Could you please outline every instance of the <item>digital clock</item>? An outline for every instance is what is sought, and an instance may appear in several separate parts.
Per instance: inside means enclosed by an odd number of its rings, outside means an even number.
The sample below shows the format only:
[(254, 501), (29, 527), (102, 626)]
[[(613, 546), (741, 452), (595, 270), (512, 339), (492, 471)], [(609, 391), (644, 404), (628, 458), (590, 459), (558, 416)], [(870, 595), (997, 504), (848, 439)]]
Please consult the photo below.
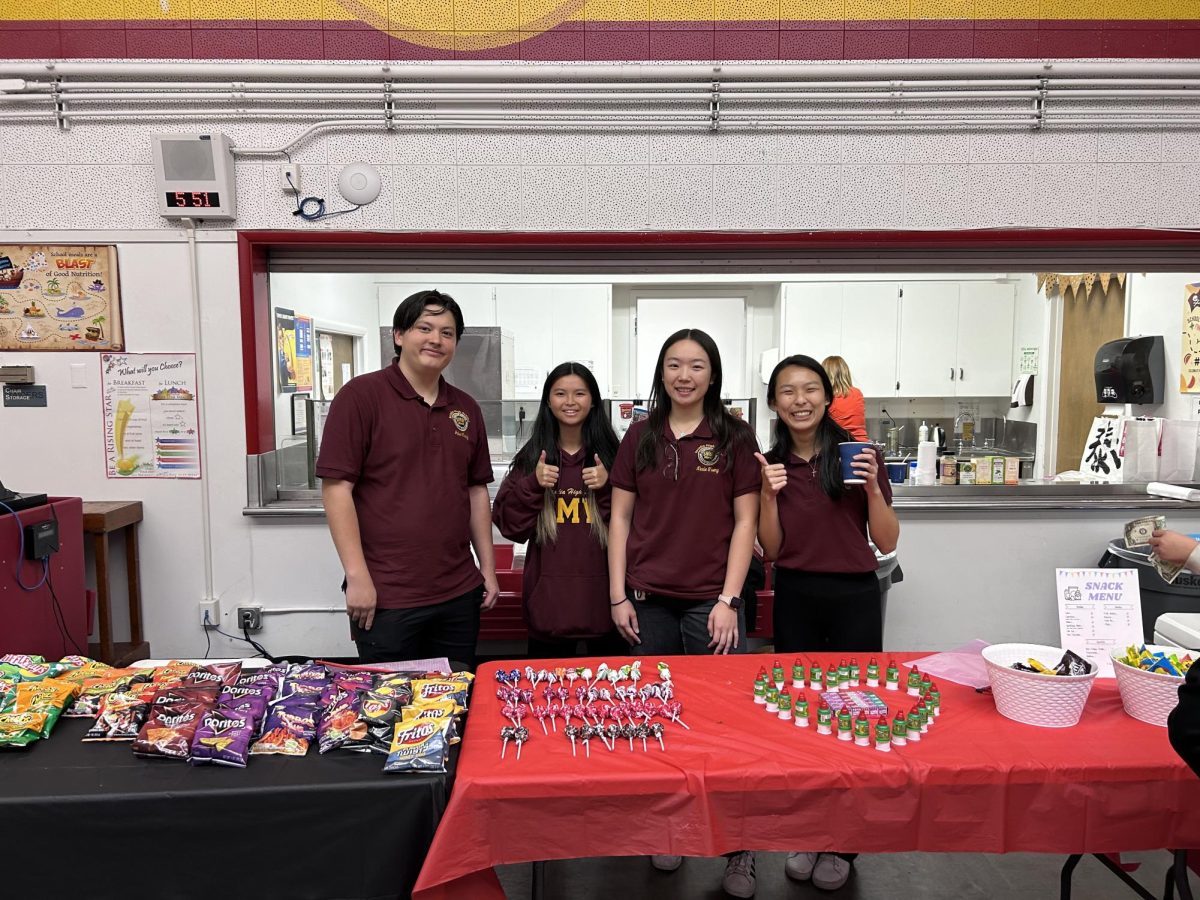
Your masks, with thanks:
[(165, 193), (166, 205), (170, 208), (219, 208), (221, 204), (219, 191), (174, 191)]
[(219, 133), (190, 133), (186, 134), (157, 134), (151, 135), (159, 213), (166, 218), (197, 220), (228, 220), (236, 218), (236, 187), (234, 159), (230, 137)]

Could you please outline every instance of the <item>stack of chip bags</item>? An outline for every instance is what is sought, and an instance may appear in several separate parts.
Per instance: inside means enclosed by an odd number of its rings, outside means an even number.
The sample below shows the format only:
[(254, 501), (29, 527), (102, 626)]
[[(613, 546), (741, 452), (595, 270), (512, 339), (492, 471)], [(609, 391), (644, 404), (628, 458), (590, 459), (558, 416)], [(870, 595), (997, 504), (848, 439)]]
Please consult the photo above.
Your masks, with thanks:
[(242, 673), (232, 685), (226, 686), (218, 698), (217, 705), (204, 716), (192, 742), (190, 763), (194, 765), (212, 764), (244, 768), (247, 764), (252, 741), (257, 737), (266, 717), (267, 709), (279, 690), (287, 667), (272, 667), (267, 669)]
[(450, 744), (458, 741), (457, 716), (467, 709), (470, 685), (474, 676), (464, 671), (445, 676), (415, 679), (412, 683), (412, 705), (401, 710), (401, 721), (395, 724), (384, 768), (384, 772), (445, 772)]

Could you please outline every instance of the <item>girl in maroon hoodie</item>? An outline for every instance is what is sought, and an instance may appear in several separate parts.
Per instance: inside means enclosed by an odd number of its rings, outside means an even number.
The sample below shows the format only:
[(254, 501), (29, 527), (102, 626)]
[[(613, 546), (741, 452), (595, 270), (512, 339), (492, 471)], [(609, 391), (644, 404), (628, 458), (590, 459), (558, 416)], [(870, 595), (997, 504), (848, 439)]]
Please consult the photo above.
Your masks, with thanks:
[(610, 491), (608, 476), (619, 442), (604, 410), (597, 381), (587, 367), (569, 361), (554, 368), (547, 377), (529, 439), (517, 453), (494, 501), (493, 521), (503, 536), (515, 542), (528, 542), (523, 578), (523, 610), (529, 634), (528, 654), (536, 659), (575, 656), (578, 640), (584, 639), (589, 656), (620, 652), (610, 614), (606, 549)]

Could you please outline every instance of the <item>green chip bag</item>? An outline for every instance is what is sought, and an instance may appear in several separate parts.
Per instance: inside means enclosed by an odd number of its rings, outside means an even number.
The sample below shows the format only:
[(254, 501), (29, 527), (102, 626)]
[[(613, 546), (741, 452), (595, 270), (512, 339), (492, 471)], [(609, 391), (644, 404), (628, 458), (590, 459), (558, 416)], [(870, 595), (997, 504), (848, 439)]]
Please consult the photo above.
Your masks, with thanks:
[(46, 725), (47, 714), (42, 712), (26, 712), (22, 713), (8, 713), (0, 714), (0, 749), (15, 748), (22, 748), (39, 739)]

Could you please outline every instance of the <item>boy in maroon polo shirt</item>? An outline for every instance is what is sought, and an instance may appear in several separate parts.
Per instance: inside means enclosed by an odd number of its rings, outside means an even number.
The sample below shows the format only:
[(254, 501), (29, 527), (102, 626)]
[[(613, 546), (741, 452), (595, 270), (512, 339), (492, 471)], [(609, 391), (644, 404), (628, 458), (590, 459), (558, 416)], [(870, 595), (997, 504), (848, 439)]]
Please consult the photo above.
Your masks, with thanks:
[[(449, 295), (433, 290), (415, 293), (398, 305), (393, 322), (396, 359), (384, 370), (356, 377), (342, 387), (330, 408), (316, 469), (331, 534), (346, 575), (345, 594), (352, 635), (363, 663), (443, 656), (473, 666), (481, 609), (490, 609), (498, 599), (487, 487), (493, 477), (483, 417), (476, 401), (440, 377), (453, 356), (464, 327), (461, 309)], [(469, 545), (473, 546), (481, 568), (471, 560)]]

